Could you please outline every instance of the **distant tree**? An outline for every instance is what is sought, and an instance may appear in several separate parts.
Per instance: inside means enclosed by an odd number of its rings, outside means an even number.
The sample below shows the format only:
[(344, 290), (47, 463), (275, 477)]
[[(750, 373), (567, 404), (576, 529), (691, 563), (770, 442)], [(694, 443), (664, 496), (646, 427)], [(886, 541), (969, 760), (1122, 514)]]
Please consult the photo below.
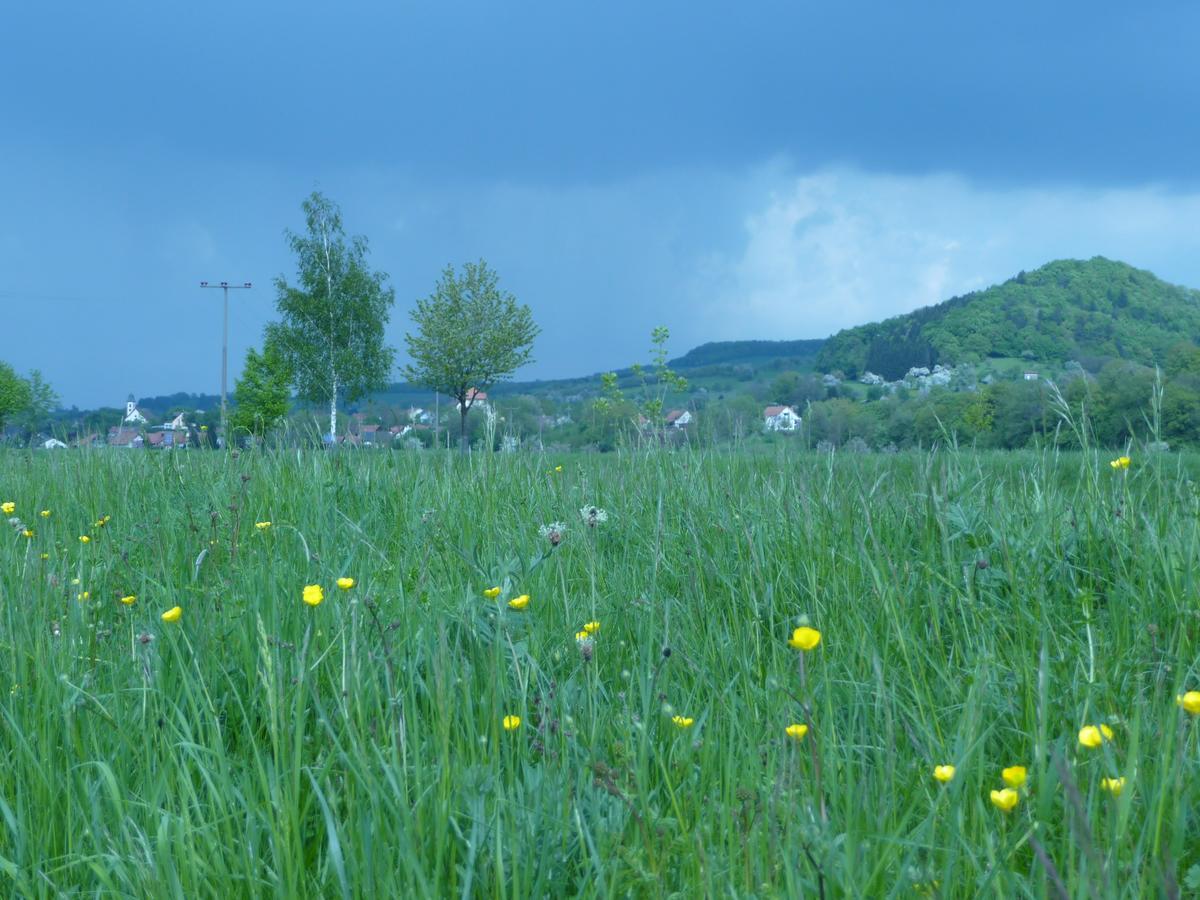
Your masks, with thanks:
[(13, 368), (6, 363), (0, 362), (0, 429), (12, 417), (27, 410), (30, 406), (31, 398), (30, 383), (19, 376)]
[(372, 390), (384, 388), (393, 365), (394, 351), (384, 344), (384, 331), (395, 296), (384, 273), (371, 271), (366, 264), (367, 238), (358, 236), (346, 240), (339, 206), (316, 191), (302, 205), (306, 222), (306, 234), (286, 233), (289, 245), (298, 258), (298, 287), (290, 286), (282, 275), (276, 279), (277, 307), (283, 321), (268, 326), (267, 340), (277, 348), (301, 398), (329, 406), (329, 434), (336, 440), (338, 398), (352, 402)]
[(28, 397), (25, 407), (14, 416), (14, 422), (22, 428), (30, 438), (49, 422), (52, 414), (59, 406), (59, 396), (45, 380), (40, 371), (35, 369), (31, 371), (26, 381)]
[(231, 428), (235, 431), (245, 431), (260, 440), (286, 416), (289, 403), (289, 386), (292, 380), (283, 356), (275, 345), (267, 343), (261, 355), (253, 347), (248, 350), (242, 374), (235, 386), (235, 408), (230, 418)]
[(529, 307), (518, 303), (515, 297), (499, 288), (498, 276), (483, 260), (463, 265), (461, 277), (448, 265), (430, 296), (418, 301), (411, 315), (417, 332), (405, 335), (411, 363), (405, 367), (404, 374), (408, 380), (457, 399), (461, 418), (460, 447), (465, 453), (468, 447), (467, 417), (476, 400), (476, 391), (485, 391), (498, 382), (510, 379), (515, 371), (532, 360), (532, 344), (540, 330), (534, 322)]

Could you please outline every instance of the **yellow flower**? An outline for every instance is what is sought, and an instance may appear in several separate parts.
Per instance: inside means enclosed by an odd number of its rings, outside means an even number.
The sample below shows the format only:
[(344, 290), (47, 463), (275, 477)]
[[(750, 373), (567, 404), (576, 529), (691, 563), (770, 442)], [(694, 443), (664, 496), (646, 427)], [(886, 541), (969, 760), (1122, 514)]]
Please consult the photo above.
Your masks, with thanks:
[(807, 626), (802, 626), (794, 630), (792, 637), (788, 640), (788, 644), (792, 647), (807, 652), (815, 648), (819, 643), (821, 639), (821, 633), (815, 629)]
[(340, 577), (336, 583), (339, 588), (344, 591), (348, 591), (354, 587), (356, 583), (355, 579), (351, 577)]
[(120, 598), (121, 603), (128, 606), (133, 605), (136, 601), (136, 595), (128, 595)]
[(505, 716), (502, 721), (502, 725), (505, 731), (513, 731), (519, 728), (521, 725), (522, 720), (519, 716), (510, 714)]
[(1098, 726), (1092, 725), (1084, 726), (1079, 732), (1078, 739), (1080, 746), (1090, 749), (1095, 749), (1101, 746), (1105, 740), (1111, 740), (1113, 736), (1112, 728), (1105, 724)]
[(324, 600), (324, 594), (323, 589), (318, 583), (304, 586), (303, 593), (303, 602), (308, 605), (314, 607), (318, 606)]
[(672, 721), (679, 729), (687, 729), (693, 726), (694, 722), (694, 718), (678, 715), (672, 716)]
[(26, 528), (22, 532), (23, 537), (29, 539), (34, 537), (34, 530)]
[(601, 624), (597, 621), (593, 621), (586, 623), (583, 627), (583, 631), (589, 635), (595, 635), (601, 628)]
[(953, 764), (935, 765), (933, 772), (933, 777), (938, 781), (942, 783), (948, 783), (953, 779), (956, 773), (956, 768)]
[(578, 642), (589, 641), (591, 640), (591, 635), (586, 631), (580, 631), (576, 633), (575, 638)]
[(990, 793), (990, 800), (995, 807), (1006, 813), (1011, 811), (1017, 804), (1019, 800), (1019, 795), (1017, 791), (1011, 788), (1006, 788), (999, 790), (992, 790)]
[(1194, 716), (1200, 715), (1200, 691), (1189, 691), (1176, 697), (1176, 704), (1188, 713)]
[(557, 465), (554, 469), (555, 473), (560, 473), (564, 470), (562, 465)]
[(786, 727), (785, 732), (787, 735), (797, 741), (802, 740), (809, 730), (807, 724), (792, 724)]
[(2, 504), (0, 504), (0, 510), (6, 515), (12, 515), (15, 511), (15, 502), (11, 501), (6, 501)]
[(508, 606), (515, 610), (523, 610), (528, 606), (530, 599), (529, 595), (523, 594), (508, 601)]
[(90, 599), (90, 591), (83, 591), (77, 595), (77, 600), (80, 602), (84, 602)]
[(1129, 456), (1122, 456), (1111, 461), (1110, 466), (1115, 470), (1121, 470), (1126, 469), (1130, 466), (1131, 460)]
[(43, 518), (49, 518), (51, 515), (51, 509), (42, 509), (39, 514)]
[(162, 621), (166, 623), (174, 623), (179, 621), (182, 615), (182, 610), (180, 606), (176, 606), (171, 609), (161, 614)]
[(484, 597), (490, 599), (494, 599), (500, 595), (502, 589), (498, 586), (497, 586), (486, 589), (482, 592)]
[(1116, 778), (1102, 778), (1100, 784), (1101, 789), (1111, 794), (1115, 797), (1119, 796), (1123, 790), (1127, 779), (1123, 776)]
[(40, 555), (40, 559), (43, 560), (48, 560), (49, 558), (49, 553), (43, 553)]
[(1004, 782), (1010, 788), (1017, 789), (1024, 785), (1027, 779), (1027, 769), (1023, 766), (1012, 766), (1003, 769), (1001, 774)]
[(90, 543), (91, 538), (87, 535), (82, 535), (79, 537), (79, 541), (84, 544)]
[(271, 527), (272, 523), (271, 521), (261, 521), (255, 523), (255, 528), (259, 531), (265, 531)]

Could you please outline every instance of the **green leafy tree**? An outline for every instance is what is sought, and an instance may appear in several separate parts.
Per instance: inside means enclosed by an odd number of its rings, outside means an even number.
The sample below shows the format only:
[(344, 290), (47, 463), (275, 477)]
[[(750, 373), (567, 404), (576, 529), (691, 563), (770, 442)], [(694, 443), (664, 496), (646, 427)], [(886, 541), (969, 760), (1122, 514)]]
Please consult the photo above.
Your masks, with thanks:
[(276, 279), (277, 307), (283, 321), (268, 326), (267, 340), (277, 348), (302, 400), (329, 405), (329, 434), (336, 440), (338, 398), (351, 402), (371, 391), (385, 387), (393, 365), (394, 351), (384, 343), (384, 331), (394, 300), (394, 291), (386, 285), (388, 275), (370, 270), (366, 262), (368, 244), (365, 236), (345, 237), (339, 207), (317, 191), (302, 203), (306, 224), (305, 234), (287, 233), (287, 240), (298, 261), (298, 286), (290, 286), (283, 276)]
[(59, 396), (45, 380), (40, 371), (35, 369), (31, 371), (26, 381), (28, 398), (25, 405), (14, 417), (14, 422), (24, 429), (28, 436), (34, 435), (50, 421), (52, 414), (60, 404)]
[(532, 343), (540, 331), (528, 306), (518, 303), (514, 296), (500, 288), (497, 274), (483, 260), (463, 265), (461, 276), (456, 274), (453, 266), (447, 266), (431, 295), (419, 301), (410, 315), (417, 332), (405, 335), (411, 361), (403, 371), (408, 380), (452, 397), (457, 401), (461, 417), (460, 448), (465, 452), (468, 447), (467, 417), (479, 393), (499, 382), (510, 379), (515, 371), (532, 360)]
[(6, 363), (0, 362), (0, 428), (12, 417), (27, 410), (31, 402), (30, 384), (18, 375), (14, 369)]
[(235, 386), (235, 409), (230, 418), (230, 424), (234, 431), (244, 431), (260, 440), (286, 416), (289, 403), (289, 388), (292, 378), (282, 354), (273, 344), (268, 342), (261, 354), (252, 347), (248, 350), (242, 374)]

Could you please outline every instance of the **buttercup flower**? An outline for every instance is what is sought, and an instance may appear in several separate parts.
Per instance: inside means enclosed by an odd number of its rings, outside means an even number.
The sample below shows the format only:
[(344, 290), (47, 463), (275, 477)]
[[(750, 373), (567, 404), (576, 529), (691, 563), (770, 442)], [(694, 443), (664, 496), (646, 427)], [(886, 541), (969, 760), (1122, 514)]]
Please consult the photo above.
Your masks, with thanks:
[(354, 578), (350, 577), (340, 577), (336, 583), (338, 588), (344, 591), (349, 591), (355, 586), (356, 582)]
[(485, 589), (482, 593), (484, 597), (490, 599), (495, 599), (501, 592), (501, 588), (497, 586)]
[(1115, 470), (1120, 470), (1127, 469), (1131, 463), (1131, 458), (1127, 456), (1121, 456), (1111, 461), (1110, 466)]
[(1019, 795), (1017, 791), (1011, 788), (1006, 788), (999, 790), (992, 790), (990, 793), (990, 800), (995, 807), (1006, 813), (1011, 811), (1017, 804), (1019, 800)]
[(80, 602), (87, 602), (90, 598), (90, 591), (83, 591), (77, 595), (77, 600)]
[(1023, 766), (1012, 766), (1003, 769), (1001, 774), (1004, 782), (1008, 787), (1017, 789), (1024, 785), (1027, 779), (1027, 769)]
[(530, 599), (529, 595), (523, 594), (508, 601), (508, 606), (515, 610), (523, 610), (528, 606)]
[(953, 764), (935, 765), (933, 772), (933, 777), (938, 781), (942, 783), (948, 783), (953, 779), (956, 773), (956, 768)]
[(34, 530), (27, 528), (22, 531), (22, 536), (28, 539), (34, 538)]
[(1113, 731), (1107, 724), (1102, 724), (1098, 726), (1092, 725), (1085, 726), (1079, 731), (1078, 738), (1079, 744), (1083, 747), (1090, 749), (1095, 749), (1101, 746), (1105, 740), (1112, 740), (1113, 736)]
[(51, 515), (51, 509), (42, 509), (39, 514), (43, 518), (49, 518)]
[(600, 622), (596, 621), (587, 622), (583, 627), (583, 631), (589, 635), (595, 635), (601, 628)]
[(128, 606), (133, 605), (136, 601), (136, 595), (128, 595), (120, 598), (121, 603)]
[(40, 556), (41, 561), (42, 560), (48, 560), (49, 558), (49, 553), (43, 552)]
[(161, 618), (164, 623), (174, 623), (180, 621), (182, 614), (182, 610), (180, 606), (176, 606), (171, 609), (161, 614)]
[(591, 642), (591, 636), (586, 630), (582, 630), (576, 633), (575, 638), (577, 642)]
[(1185, 711), (1194, 716), (1200, 715), (1200, 691), (1189, 691), (1176, 697), (1176, 704)]
[(304, 586), (302, 598), (304, 603), (315, 608), (324, 600), (324, 595), (323, 588), (318, 583)]
[(272, 521), (261, 521), (255, 523), (255, 528), (259, 531), (265, 531), (272, 526)]
[(806, 652), (814, 649), (820, 643), (821, 637), (821, 633), (817, 630), (807, 626), (803, 626), (795, 629), (791, 637), (788, 641), (789, 646)]
[(1101, 789), (1111, 794), (1115, 797), (1119, 796), (1123, 790), (1126, 782), (1126, 778), (1123, 776), (1115, 778), (1102, 778), (1100, 784)]
[(786, 727), (785, 732), (787, 735), (797, 741), (802, 740), (809, 730), (807, 724), (797, 724), (793, 723)]
[(15, 511), (16, 506), (14, 501), (6, 501), (0, 505), (0, 510), (6, 515), (12, 515)]
[(502, 721), (502, 725), (505, 731), (514, 731), (520, 727), (522, 721), (520, 717), (516, 715), (506, 715)]
[(82, 535), (79, 537), (79, 541), (84, 544), (90, 543), (91, 538), (87, 535)]
[(559, 473), (560, 473), (564, 470), (562, 465), (558, 465), (554, 467), (554, 472)]
[(693, 726), (694, 722), (694, 718), (679, 715), (675, 715), (672, 717), (672, 721), (679, 729), (687, 729)]

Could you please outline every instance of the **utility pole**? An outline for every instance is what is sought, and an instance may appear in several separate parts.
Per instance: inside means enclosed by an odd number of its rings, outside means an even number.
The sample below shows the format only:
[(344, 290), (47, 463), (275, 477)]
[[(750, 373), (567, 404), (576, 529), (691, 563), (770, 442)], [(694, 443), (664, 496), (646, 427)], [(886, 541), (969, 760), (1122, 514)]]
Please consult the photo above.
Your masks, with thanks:
[(227, 448), (228, 444), (227, 411), (227, 361), (229, 310), (229, 299), (228, 290), (233, 289), (249, 289), (253, 286), (251, 282), (245, 282), (239, 285), (231, 284), (225, 281), (213, 284), (203, 280), (200, 284), (200, 288), (222, 288), (224, 300), (223, 321), (223, 333), (221, 375), (221, 438)]

